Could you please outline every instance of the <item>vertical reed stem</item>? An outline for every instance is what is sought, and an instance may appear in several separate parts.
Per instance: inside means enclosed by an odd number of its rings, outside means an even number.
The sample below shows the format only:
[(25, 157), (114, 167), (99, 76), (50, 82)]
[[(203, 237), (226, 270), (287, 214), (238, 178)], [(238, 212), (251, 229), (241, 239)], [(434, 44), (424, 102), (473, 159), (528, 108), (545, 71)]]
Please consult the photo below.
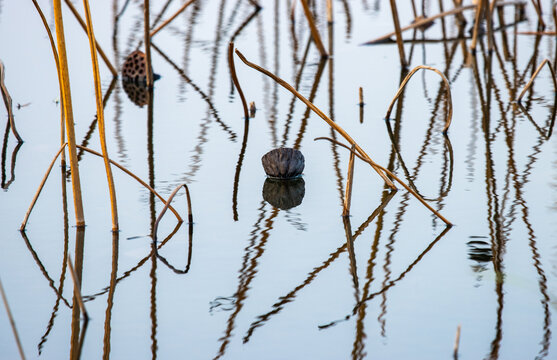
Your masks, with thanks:
[(390, 0), (391, 9), (395, 30), (396, 38), (399, 54), (401, 66), (405, 68), (408, 66), (405, 55), (400, 24), (395, 0)]
[(462, 326), (458, 325), (457, 328), (455, 340), (453, 355), (454, 359), (458, 359), (459, 343), (460, 339), (461, 327)]
[(304, 12), (308, 22), (313, 39), (320, 53), (323, 58), (327, 58), (329, 56), (323, 45), (322, 41), (310, 10), (307, 4), (306, 0), (300, 0), (302, 4)]
[(146, 83), (147, 87), (153, 87), (153, 81), (151, 61), (151, 47), (150, 30), (149, 32), (150, 26), (150, 4), (149, 0), (144, 0), (144, 40), (145, 44), (146, 64)]
[(21, 359), (25, 360), (26, 358), (24, 354), (23, 348), (17, 331), (16, 325), (11, 312), (5, 292), (3, 288), (1, 280), (0, 281), (0, 294), (4, 303), (9, 321), (13, 331), (16, 342), (21, 358)]
[(481, 23), (482, 15), (484, 11), (484, 4), (486, 0), (478, 0), (478, 2), (476, 8), (475, 21), (473, 31), (473, 35), (471, 43), (470, 48), (472, 55), (475, 55), (478, 36), (480, 24)]
[(100, 143), (103, 156), (108, 183), (111, 204), (112, 224), (112, 231), (118, 231), (119, 227), (118, 222), (117, 202), (112, 172), (108, 156), (108, 152), (106, 142), (105, 132), (104, 111), (100, 76), (98, 63), (96, 42), (94, 32), (89, 4), (88, 0), (83, 0), (87, 25), (87, 33), (89, 39), (92, 63), (96, 100), (97, 112), (97, 116), (99, 131)]
[(239, 83), (236, 73), (233, 54), (234, 48), (234, 43), (230, 41), (228, 49), (228, 60), (230, 71), (232, 78), (234, 84), (238, 92), (241, 99), (244, 112), (244, 118), (247, 119), (250, 117), (246, 100), (242, 90)]
[(361, 87), (359, 87), (359, 105), (362, 106), (364, 105), (363, 94), (363, 88)]
[(333, 22), (333, 7), (332, 0), (327, 0), (327, 20), (329, 24), (332, 24)]
[(81, 285), (71, 261), (71, 256), (68, 255), (67, 262), (74, 285), (74, 293), (76, 297), (78, 304), (79, 307), (83, 314), (84, 318), (88, 320), (89, 318), (88, 314), (84, 305), (83, 299), (81, 293)]
[(78, 162), (77, 157), (75, 141), (75, 135), (73, 114), (68, 66), (66, 51), (62, 12), (61, 5), (61, 0), (53, 0), (53, 7), (58, 48), (62, 82), (61, 86), (63, 97), (61, 100), (63, 107), (69, 151), (72, 185), (76, 220), (76, 224), (79, 228), (85, 226), (85, 222), (84, 218)]
[(350, 155), (348, 169), (347, 181), (346, 185), (343, 210), (342, 216), (347, 218), (350, 214), (351, 200), (352, 192), (353, 176), (354, 170), (355, 148), (352, 144)]

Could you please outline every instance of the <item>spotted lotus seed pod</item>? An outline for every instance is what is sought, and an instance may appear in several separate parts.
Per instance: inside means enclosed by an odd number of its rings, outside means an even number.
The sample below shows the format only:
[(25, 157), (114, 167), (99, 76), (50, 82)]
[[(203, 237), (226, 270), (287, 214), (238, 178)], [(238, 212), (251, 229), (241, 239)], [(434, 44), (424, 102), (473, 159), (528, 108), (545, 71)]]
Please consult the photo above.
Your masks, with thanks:
[(266, 153), (261, 159), (263, 167), (267, 175), (274, 178), (287, 179), (293, 178), (301, 175), (304, 168), (305, 162), (304, 157), (300, 151), (290, 148), (277, 148)]
[(122, 66), (122, 80), (128, 82), (145, 82), (147, 73), (146, 68), (146, 56), (142, 51), (136, 50), (129, 55), (125, 60)]

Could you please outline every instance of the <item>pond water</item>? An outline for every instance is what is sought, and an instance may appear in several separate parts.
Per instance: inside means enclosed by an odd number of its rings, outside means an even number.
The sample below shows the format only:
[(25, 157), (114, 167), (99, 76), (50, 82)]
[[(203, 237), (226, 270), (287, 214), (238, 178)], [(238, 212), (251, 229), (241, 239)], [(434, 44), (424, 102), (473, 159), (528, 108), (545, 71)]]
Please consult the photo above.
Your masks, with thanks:
[[(201, 359), (434, 359), (452, 357), (458, 325), (460, 329), (459, 359), (557, 359), (554, 341), (557, 300), (557, 141), (552, 135), (555, 116), (555, 92), (548, 67), (541, 72), (519, 110), (514, 101), (543, 58), (556, 64), (556, 37), (517, 34), (537, 29), (537, 18), (531, 2), (517, 24), (513, 5), (503, 8), (504, 27), (496, 15), (495, 50), (488, 52), (486, 37), (480, 37), (475, 60), (467, 55), (474, 11), (463, 12), (468, 22), (460, 37), (454, 16), (437, 22), (425, 32), (405, 32), (405, 51), (411, 67), (424, 64), (439, 69), (449, 78), (454, 114), (448, 137), (442, 135), (449, 104), (441, 77), (429, 71), (416, 72), (387, 122), (382, 119), (403, 78), (396, 44), (360, 45), (394, 29), (388, 1), (333, 1), (334, 24), (327, 26), (325, 0), (315, 4), (319, 30), (331, 58), (321, 61), (299, 2), (292, 13), (292, 1), (263, 1), (258, 13), (249, 1), (196, 1), (152, 39), (153, 71), (162, 77), (154, 83), (153, 106), (136, 106), (100, 58), (109, 156), (167, 197), (180, 183), (189, 185), (194, 222), (178, 224), (171, 211), (160, 222), (156, 244), (149, 235), (164, 204), (135, 180), (113, 166), (121, 231), (111, 233), (110, 199), (102, 159), (84, 152), (79, 159), (86, 228), (76, 228), (70, 178), (57, 161), (23, 233), (17, 231), (42, 177), (60, 145), (60, 111), (58, 81), (48, 37), (31, 1), (0, 1), (0, 58), (5, 66), (5, 84), (13, 100), (16, 125), (25, 142), (20, 147), (9, 132), (3, 139), (2, 162), (0, 276), (26, 358)], [(342, 138), (292, 94), (235, 57), (236, 70), (246, 98), (257, 106), (256, 116), (244, 122), (241, 102), (230, 76), (226, 50), (231, 39), (247, 59), (282, 77), (349, 133), (374, 160), (411, 185), (455, 226), (448, 227), (400, 186), (393, 195), (369, 165), (356, 158), (350, 217), (341, 217), (350, 153), (344, 148), (316, 137)], [(63, 2), (77, 143), (100, 151), (89, 47), (86, 34)], [(114, 66), (120, 68), (127, 55), (144, 45), (142, 1), (91, 2), (96, 38)], [(286, 189), (267, 181), (259, 159), (270, 149), (287, 146), (302, 150), (306, 164), (302, 178)], [(4, 306), (0, 312), (0, 358), (17, 359), (20, 355)], [(81, 291), (90, 321), (85, 325), (75, 299), (73, 282), (66, 264), (69, 255), (81, 279)], [(151, 23), (166, 19), (182, 5), (181, 1), (151, 1)], [(452, 1), (426, 2), (423, 8), (429, 16), (454, 7)], [(181, 189), (172, 205), (187, 220), (186, 196)], [(403, 27), (414, 19), (411, 6), (398, 4)], [(52, 3), (39, 2), (54, 33)], [(549, 1), (543, 2), (548, 30), (554, 29)], [(358, 88), (363, 88), (365, 106), (358, 106)], [(83, 14), (82, 2), (74, 1), (77, 10)], [(289, 193), (297, 199), (274, 198)]]

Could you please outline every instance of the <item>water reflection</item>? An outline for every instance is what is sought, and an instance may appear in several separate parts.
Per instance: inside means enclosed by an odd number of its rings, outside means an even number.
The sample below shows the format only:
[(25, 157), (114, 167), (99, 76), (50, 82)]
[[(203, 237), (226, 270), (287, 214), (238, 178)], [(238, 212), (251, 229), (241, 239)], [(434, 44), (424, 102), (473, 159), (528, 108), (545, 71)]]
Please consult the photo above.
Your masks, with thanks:
[(293, 179), (283, 180), (268, 178), (265, 180), (262, 192), (263, 194), (263, 198), (271, 205), (282, 210), (288, 210), (301, 204), (305, 194), (305, 182), (303, 177)]

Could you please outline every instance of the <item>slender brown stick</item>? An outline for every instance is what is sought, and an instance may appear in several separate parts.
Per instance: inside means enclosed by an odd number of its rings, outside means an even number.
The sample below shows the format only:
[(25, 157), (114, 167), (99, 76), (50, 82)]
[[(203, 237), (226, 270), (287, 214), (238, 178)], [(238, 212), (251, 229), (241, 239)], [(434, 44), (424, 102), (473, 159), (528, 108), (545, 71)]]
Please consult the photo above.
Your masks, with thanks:
[[(407, 190), (411, 194), (427, 208), (449, 226), (452, 226), (452, 223), (447, 220), (447, 219), (434, 209), (417, 193), (391, 172), (387, 169), (375, 163), (375, 165), (383, 171), (390, 177), (391, 177)], [(335, 140), (327, 137), (318, 137), (313, 140), (327, 140), (338, 145), (343, 147), (354, 153), (356, 157), (357, 157), (363, 161), (371, 164), (368, 160), (363, 157), (355, 152), (353, 152), (351, 148), (346, 145)]]
[(392, 99), (384, 119), (389, 119), (391, 113), (394, 105), (397, 100), (401, 95), (406, 85), (410, 79), (417, 71), (421, 69), (434, 71), (436, 73), (441, 76), (446, 88), (447, 94), (449, 101), (449, 107), (446, 120), (445, 125), (443, 129), (443, 133), (446, 134), (448, 130), (452, 120), (453, 107), (452, 104), (452, 99), (449, 82), (443, 74), (443, 73), (436, 69), (435, 68), (423, 65), (419, 65), (410, 71), (401, 84), (398, 90), (393, 99)]
[(309, 25), (313, 40), (320, 53), (323, 58), (325, 58), (329, 56), (324, 46), (317, 28), (314, 21), (311, 11), (308, 6), (306, 0), (300, 0), (307, 20)]
[(18, 141), (19, 143), (23, 142), (22, 138), (21, 138), (16, 129), (15, 124), (13, 113), (12, 100), (6, 87), (4, 82), (5, 72), (3, 63), (0, 60), (0, 91), (2, 94), (5, 106), (7, 110), (9, 123), (11, 128), (12, 132)]
[(348, 168), (348, 172), (345, 193), (343, 210), (342, 217), (348, 217), (350, 214), (351, 200), (354, 169), (354, 162), (355, 154), (354, 156), (355, 147), (356, 146), (352, 145), (349, 161)]
[(1, 280), (0, 281), (0, 294), (2, 298), (7, 314), (16, 342), (21, 359), (25, 360), (26, 359), (20, 339), (17, 330), (15, 322), (8, 303), (7, 297), (3, 288)]
[(521, 102), (522, 98), (525, 94), (532, 86), (534, 81), (538, 75), (541, 70), (543, 66), (547, 64), (550, 70), (554, 86), (554, 91), (556, 91), (557, 93), (557, 81), (555, 72), (551, 63), (548, 59), (544, 59), (540, 64), (526, 85), (518, 97), (516, 101), (519, 103)]
[(359, 87), (359, 105), (362, 106), (364, 105), (363, 92), (363, 88), (361, 87)]
[(188, 6), (192, 4), (195, 0), (189, 0), (173, 14), (170, 18), (166, 20), (161, 24), (153, 30), (150, 33), (151, 38), (152, 37), (156, 34), (183, 12)]
[(543, 19), (543, 12), (541, 8), (541, 3), (538, 1), (537, 3), (535, 0), (531, 0), (533, 6), (538, 17), (538, 20), (541, 27), (543, 30), (546, 26), (545, 23)]
[(144, 0), (144, 40), (145, 44), (146, 64), (146, 83), (147, 87), (152, 87), (153, 83), (152, 69), (151, 52), (151, 40), (149, 32), (150, 24), (149, 25), (150, 17), (150, 4), (149, 0)]
[(62, 90), (63, 98), (61, 99), (64, 111), (65, 126), (67, 135), (70, 163), (74, 203), (76, 224), (79, 228), (85, 226), (81, 190), (78, 161), (76, 152), (74, 123), (69, 76), (68, 64), (66, 52), (64, 31), (61, 4), (61, 0), (53, 0), (53, 6), (55, 21), (57, 40), (62, 82), (60, 86)]
[(117, 202), (113, 176), (108, 156), (108, 152), (106, 142), (105, 129), (103, 100), (97, 54), (97, 50), (91, 15), (89, 4), (88, 0), (83, 0), (85, 12), (85, 16), (87, 23), (87, 33), (89, 39), (92, 63), (97, 111), (97, 118), (99, 130), (100, 143), (103, 156), (108, 183), (111, 207), (112, 221), (112, 231), (118, 231), (119, 227), (118, 222)]
[(246, 100), (237, 77), (234, 61), (234, 43), (230, 41), (228, 49), (228, 60), (230, 71), (232, 78), (234, 84), (239, 94), (241, 99), (244, 112), (244, 118), (248, 120), (250, 116)]
[(280, 85), (289, 91), (299, 99), (307, 106), (326, 122), (329, 126), (335, 130), (348, 141), (351, 145), (355, 145), (356, 151), (369, 161), (369, 163), (372, 167), (386, 183), (393, 190), (397, 188), (390, 179), (383, 173), (379, 167), (376, 167), (374, 162), (356, 142), (352, 138), (344, 129), (334, 122), (312, 103), (309, 101), (298, 92), (291, 85), (262, 67), (248, 61), (239, 50), (236, 49), (236, 53), (246, 65), (270, 77)]
[(186, 191), (187, 204), (188, 208), (188, 221), (191, 225), (193, 222), (192, 208), (190, 194), (187, 184), (181, 184), (176, 187), (169, 197), (167, 202), (164, 207), (161, 211), (155, 222), (151, 236), (154, 241), (156, 241), (156, 237), (157, 233), (158, 225), (160, 221), (169, 207), (174, 197), (181, 187), (184, 187)]
[[(102, 49), (99, 43), (95, 40), (96, 49), (103, 60), (109, 69), (113, 76), (117, 76), (118, 74), (116, 70)], [(85, 22), (81, 17), (79, 13), (70, 0), (65, 0), (65, 2), (85, 32), (88, 33), (87, 26)]]
[(478, 4), (476, 8), (475, 20), (474, 24), (472, 41), (471, 42), (470, 49), (472, 54), (475, 54), (478, 36), (479, 34), (480, 24), (483, 16), (484, 10), (484, 4), (486, 0), (478, 0)]
[(402, 34), (399, 20), (398, 16), (398, 12), (395, 0), (390, 0), (390, 4), (394, 27), (395, 27), (396, 40), (398, 48), (401, 66), (405, 68), (408, 66), (404, 50), (404, 46), (402, 40)]
[(332, 24), (333, 22), (333, 5), (332, 0), (327, 0), (327, 4), (326, 2), (327, 8), (327, 20), (329, 24)]
[(88, 320), (89, 318), (88, 314), (85, 307), (81, 293), (81, 286), (78, 278), (74, 268), (71, 261), (71, 256), (69, 255), (68, 254), (67, 263), (70, 271), (69, 271), (74, 284), (74, 294), (77, 300), (78, 304), (79, 307), (82, 312), (85, 319)]
[(457, 327), (455, 341), (453, 353), (453, 356), (455, 360), (458, 359), (459, 344), (460, 340), (461, 327), (459, 324)]
[(55, 162), (60, 154), (64, 149), (67, 144), (68, 143), (64, 143), (60, 148), (52, 160), (37, 190), (26, 213), (23, 221), (20, 227), (20, 231), (24, 231), (29, 217), (34, 207), (43, 188)]
[(543, 32), (535, 31), (520, 31), (516, 33), (519, 35), (526, 35), (545, 36), (553, 36), (557, 35), (557, 32), (553, 31), (541, 31)]

